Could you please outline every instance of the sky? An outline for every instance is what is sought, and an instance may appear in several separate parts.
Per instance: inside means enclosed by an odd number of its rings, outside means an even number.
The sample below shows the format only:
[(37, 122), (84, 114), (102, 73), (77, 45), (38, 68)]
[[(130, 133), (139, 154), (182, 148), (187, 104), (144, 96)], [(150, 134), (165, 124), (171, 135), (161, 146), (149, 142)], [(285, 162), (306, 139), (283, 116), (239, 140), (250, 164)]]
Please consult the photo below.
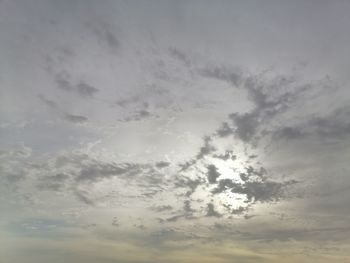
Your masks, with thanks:
[(277, 263), (350, 262), (350, 74), (350, 1), (340, 0), (193, 1), (31, 0), (0, 0), (0, 263), (95, 263)]

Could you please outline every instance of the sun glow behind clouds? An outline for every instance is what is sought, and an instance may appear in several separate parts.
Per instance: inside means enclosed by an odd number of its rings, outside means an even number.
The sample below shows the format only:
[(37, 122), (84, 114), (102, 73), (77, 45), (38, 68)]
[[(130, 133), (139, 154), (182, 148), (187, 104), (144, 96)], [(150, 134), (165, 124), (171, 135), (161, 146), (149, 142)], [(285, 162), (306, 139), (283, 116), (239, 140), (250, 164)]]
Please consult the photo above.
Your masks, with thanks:
[[(218, 178), (218, 180), (229, 179), (233, 182), (238, 184), (242, 184), (245, 182), (240, 178), (240, 173), (244, 172), (243, 168), (245, 168), (239, 164), (242, 162), (240, 157), (235, 156), (227, 160), (213, 159), (212, 162), (218, 169), (218, 171), (221, 175)], [(221, 205), (217, 206), (222, 208), (219, 210), (224, 210), (225, 208), (229, 208), (233, 210), (236, 210), (242, 207), (246, 208), (248, 206), (247, 199), (246, 195), (242, 194), (234, 193), (229, 189), (223, 192), (216, 195), (218, 200), (215, 201)]]

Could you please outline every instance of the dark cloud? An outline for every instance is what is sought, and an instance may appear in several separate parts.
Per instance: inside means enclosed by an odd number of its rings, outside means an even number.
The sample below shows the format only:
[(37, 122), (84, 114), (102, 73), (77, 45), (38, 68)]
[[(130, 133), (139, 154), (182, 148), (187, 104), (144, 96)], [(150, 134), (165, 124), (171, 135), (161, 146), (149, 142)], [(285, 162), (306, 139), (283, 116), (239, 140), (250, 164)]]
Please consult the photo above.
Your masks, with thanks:
[(206, 156), (216, 151), (216, 148), (211, 144), (212, 138), (213, 137), (207, 136), (204, 139), (204, 145), (200, 148), (198, 153), (195, 158), (192, 159), (186, 162), (179, 165), (181, 167), (180, 172), (186, 171), (188, 169), (195, 165), (197, 162), (198, 161), (202, 159)]
[(161, 161), (159, 162), (158, 162), (155, 164), (157, 168), (161, 168), (159, 169), (167, 167), (171, 164), (169, 162)]
[(76, 178), (76, 181), (87, 182), (93, 182), (98, 181), (116, 176), (127, 175), (131, 176), (136, 173), (141, 173), (142, 169), (142, 166), (136, 164), (128, 163), (119, 164), (111, 163), (105, 163), (94, 160), (87, 165), (84, 165)]
[(230, 179), (222, 179), (218, 181), (217, 184), (216, 188), (213, 190), (212, 191), (213, 194), (216, 194), (221, 193), (232, 188), (234, 186), (234, 182)]
[(180, 168), (181, 168), (180, 171), (180, 172), (185, 171), (191, 167), (196, 164), (197, 160), (195, 159), (193, 159), (184, 163), (179, 164)]
[(238, 194), (242, 194), (246, 196), (247, 200), (246, 201), (247, 203), (264, 202), (273, 202), (285, 197), (285, 192), (287, 189), (287, 187), (298, 183), (296, 180), (291, 180), (283, 182), (278, 182), (270, 180), (267, 176), (267, 172), (264, 168), (256, 169), (251, 166), (248, 166), (245, 172), (239, 174), (241, 179), (244, 182), (239, 183), (231, 179), (223, 179), (218, 181), (216, 188), (212, 190), (213, 195), (223, 193), (227, 191)]
[(218, 171), (217, 167), (214, 165), (212, 164), (207, 167), (207, 178), (209, 183), (212, 184), (216, 183), (217, 179), (221, 174)]
[(133, 115), (129, 117), (124, 118), (123, 121), (127, 122), (130, 121), (139, 121), (145, 119), (146, 119), (152, 116), (151, 112), (148, 112), (150, 111), (143, 109), (145, 110), (140, 110), (138, 111)]
[(55, 82), (56, 82), (58, 88), (64, 91), (72, 91), (73, 89), (73, 87), (69, 79), (70, 77), (70, 75), (66, 72), (61, 72), (57, 74), (56, 74), (55, 78)]
[(255, 168), (250, 165), (245, 168), (245, 172), (240, 173), (239, 175), (242, 181), (247, 182), (245, 181), (258, 180), (267, 180), (267, 177), (265, 176), (267, 173), (266, 168), (265, 170), (262, 166), (258, 169)]
[(218, 182), (218, 186), (212, 191), (214, 195), (215, 194), (221, 193), (225, 191), (230, 191), (237, 194), (244, 194), (247, 198), (246, 202), (268, 202), (277, 201), (281, 198), (285, 197), (285, 193), (286, 187), (297, 183), (297, 181), (293, 180), (281, 183), (273, 181), (267, 179), (255, 180), (247, 180), (243, 183), (237, 183), (229, 179), (223, 179)]
[(238, 69), (230, 69), (222, 65), (220, 66), (212, 66), (204, 68), (199, 70), (199, 74), (202, 76), (219, 80), (225, 81), (236, 87), (242, 82), (243, 78), (243, 73)]
[(231, 192), (235, 193), (244, 194), (246, 195), (247, 199), (247, 201), (251, 202), (253, 201), (254, 202), (258, 201), (263, 202), (275, 201), (279, 199), (279, 198), (283, 196), (283, 190), (284, 184), (271, 181), (267, 181), (261, 182), (255, 181), (253, 182), (247, 182), (243, 184), (240, 184), (234, 183), (233, 187), (231, 188)]
[(202, 179), (198, 178), (196, 179), (192, 179), (184, 177), (183, 178), (177, 177), (176, 176), (175, 182), (174, 184), (176, 188), (187, 188), (191, 189), (186, 193), (186, 196), (190, 196), (194, 193), (198, 186), (204, 183)]
[(228, 123), (227, 122), (223, 122), (221, 126), (217, 131), (217, 135), (220, 137), (226, 137), (230, 135), (234, 134), (234, 129), (230, 127)]
[(58, 191), (62, 191), (65, 186), (66, 182), (70, 177), (69, 175), (62, 173), (57, 173), (57, 174), (50, 176), (45, 176), (41, 178), (39, 184), (38, 182), (37, 188), (41, 190)]
[(177, 215), (170, 217), (165, 220), (168, 222), (175, 222), (184, 217), (184, 216), (182, 213), (181, 215)]
[(206, 216), (209, 217), (220, 217), (222, 216), (219, 212), (218, 213), (215, 209), (213, 204), (212, 203), (208, 203), (207, 205), (207, 209)]
[(197, 160), (199, 160), (217, 150), (216, 149), (211, 143), (212, 139), (212, 138), (208, 136), (207, 135), (204, 139), (204, 145), (200, 148), (199, 152), (196, 157)]
[(266, 135), (264, 128), (278, 115), (286, 111), (301, 95), (311, 88), (309, 85), (297, 86), (292, 86), (295, 81), (293, 77), (278, 76), (274, 79), (269, 80), (265, 80), (261, 77), (246, 77), (238, 70), (230, 70), (224, 67), (214, 67), (210, 69), (202, 70), (201, 73), (204, 76), (217, 79), (228, 82), (237, 88), (246, 91), (248, 95), (248, 99), (253, 103), (253, 110), (243, 113), (233, 113), (228, 116), (232, 123), (223, 122), (221, 126), (215, 133), (220, 137), (226, 137), (232, 134), (241, 140), (246, 143), (256, 143), (262, 136)]
[(107, 28), (105, 28), (105, 30), (104, 34), (106, 42), (110, 48), (116, 49), (120, 48), (121, 44), (120, 42), (114, 34), (115, 33), (113, 33)]
[(242, 114), (233, 113), (235, 114), (230, 114), (230, 118), (233, 122), (236, 128), (234, 132), (235, 135), (240, 139), (245, 142), (247, 142), (251, 141), (254, 136), (256, 135), (258, 128), (260, 124), (260, 121), (258, 112), (253, 111), (255, 112)]
[(183, 208), (185, 213), (187, 214), (191, 214), (196, 210), (192, 209), (190, 200), (185, 200), (184, 202), (184, 206)]
[(80, 201), (86, 204), (87, 205), (94, 205), (94, 201), (88, 197), (88, 192), (79, 190), (77, 190), (76, 189), (75, 194), (79, 201)]
[(114, 32), (113, 27), (107, 23), (103, 22), (104, 23), (93, 24), (87, 23), (86, 25), (91, 32), (98, 38), (99, 42), (108, 47), (112, 50), (119, 50), (121, 46), (121, 42), (120, 41), (116, 36)]
[(160, 206), (154, 206), (150, 208), (153, 211), (157, 212), (161, 212), (173, 210), (173, 207), (169, 205), (162, 205)]
[(56, 102), (52, 100), (50, 100), (46, 98), (42, 95), (40, 95), (38, 96), (41, 101), (44, 102), (45, 105), (49, 107), (54, 109), (58, 108), (58, 106)]
[(191, 61), (189, 57), (184, 53), (178, 49), (174, 47), (172, 47), (168, 49), (170, 55), (174, 58), (180, 61), (186, 66), (188, 67), (191, 66)]
[(231, 213), (235, 215), (239, 215), (243, 214), (248, 211), (249, 207), (238, 206), (240, 207), (231, 210)]
[(78, 94), (82, 97), (87, 98), (92, 98), (99, 90), (92, 86), (84, 82), (81, 82), (76, 86)]
[(231, 160), (236, 160), (237, 156), (236, 158), (236, 154), (235, 156), (232, 151), (227, 150), (224, 154), (214, 154), (213, 157), (216, 158), (226, 161), (230, 159)]
[(333, 111), (327, 116), (323, 116), (313, 117), (306, 121), (302, 123), (291, 126), (282, 127), (273, 132), (273, 138), (278, 139), (289, 140), (304, 139), (308, 137), (313, 136), (313, 138), (331, 139), (340, 140), (345, 139), (346, 136), (350, 135), (350, 122), (347, 117), (350, 113), (350, 108), (346, 107), (342, 107), (344, 108), (339, 108)]
[(279, 128), (278, 130), (274, 132), (273, 137), (277, 138), (278, 139), (289, 140), (300, 139), (305, 137), (306, 135), (302, 130), (300, 127), (282, 127), (284, 128)]
[(84, 123), (88, 121), (88, 118), (80, 115), (65, 114), (64, 116), (65, 120), (69, 121), (70, 122), (79, 124)]

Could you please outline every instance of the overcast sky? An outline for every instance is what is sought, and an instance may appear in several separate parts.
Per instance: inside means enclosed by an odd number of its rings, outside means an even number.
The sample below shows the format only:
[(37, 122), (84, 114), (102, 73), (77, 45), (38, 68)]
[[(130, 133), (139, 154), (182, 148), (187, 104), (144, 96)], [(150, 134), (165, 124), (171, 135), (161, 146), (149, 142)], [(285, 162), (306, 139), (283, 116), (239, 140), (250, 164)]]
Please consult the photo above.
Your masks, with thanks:
[(350, 44), (350, 0), (250, 1), (160, 1), (0, 0), (0, 263), (7, 263), (96, 263), (209, 263), (350, 262)]

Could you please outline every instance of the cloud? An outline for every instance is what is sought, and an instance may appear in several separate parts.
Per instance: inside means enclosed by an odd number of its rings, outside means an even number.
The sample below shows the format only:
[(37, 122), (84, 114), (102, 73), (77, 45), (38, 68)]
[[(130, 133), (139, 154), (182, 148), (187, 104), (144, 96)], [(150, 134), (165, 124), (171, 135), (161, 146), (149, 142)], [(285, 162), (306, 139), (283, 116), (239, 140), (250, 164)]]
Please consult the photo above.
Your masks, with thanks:
[(56, 173), (58, 174), (42, 177), (40, 180), (37, 186), (37, 188), (41, 190), (58, 191), (62, 191), (65, 186), (66, 182), (70, 177), (69, 175), (62, 173)]
[(207, 178), (209, 183), (212, 184), (216, 183), (217, 182), (217, 178), (221, 175), (218, 171), (217, 167), (214, 165), (212, 164), (207, 167)]
[(76, 190), (75, 193), (75, 194), (79, 201), (80, 201), (86, 204), (87, 205), (94, 205), (94, 201), (88, 197), (88, 192), (80, 190)]
[(274, 202), (286, 197), (285, 192), (289, 186), (294, 185), (299, 182), (295, 180), (290, 180), (282, 182), (277, 182), (270, 179), (266, 176), (267, 172), (264, 168), (256, 169), (251, 166), (246, 167), (246, 171), (239, 174), (242, 181), (241, 183), (228, 178), (222, 179), (218, 181), (216, 187), (211, 191), (214, 195), (222, 193), (229, 191), (236, 194), (242, 194), (246, 196), (246, 203), (267, 202)]
[(135, 113), (134, 115), (125, 118), (122, 120), (126, 122), (133, 121), (139, 121), (145, 119), (146, 119), (152, 116), (151, 112), (148, 112), (150, 111), (143, 109), (145, 110), (140, 110)]
[(234, 134), (234, 129), (230, 127), (228, 123), (227, 122), (223, 122), (221, 126), (217, 131), (217, 135), (220, 137), (226, 137), (230, 135)]
[(206, 217), (220, 217), (222, 216), (219, 212), (218, 213), (215, 209), (213, 204), (212, 203), (208, 203), (207, 206), (207, 210)]
[(79, 124), (84, 123), (88, 121), (88, 118), (84, 116), (79, 115), (65, 114), (64, 116), (65, 120), (66, 120), (73, 123)]
[(98, 38), (99, 42), (103, 43), (105, 45), (113, 51), (118, 50), (121, 48), (121, 43), (120, 39), (117, 38), (115, 34), (112, 30), (112, 28), (108, 23), (104, 22), (95, 24), (87, 23), (86, 25), (91, 32)]
[(171, 56), (176, 59), (180, 61), (187, 67), (191, 66), (191, 61), (189, 57), (183, 52), (178, 49), (179, 48), (172, 47), (168, 49), (170, 56)]
[(55, 109), (59, 108), (58, 107), (57, 103), (55, 102), (56, 101), (50, 100), (46, 98), (42, 95), (37, 96), (39, 97), (42, 102), (44, 102), (44, 104), (50, 108)]
[(212, 138), (209, 136), (205, 136), (204, 139), (204, 145), (200, 147), (199, 151), (195, 157), (195, 158), (178, 165), (182, 168), (181, 169), (180, 171), (182, 172), (187, 170), (193, 166), (200, 160), (207, 156), (216, 151), (216, 148), (211, 144)]
[(31, 156), (33, 151), (32, 148), (31, 148), (24, 146), (19, 147), (21, 148), (9, 149), (0, 149), (0, 158), (11, 158), (9, 157), (16, 158), (27, 158)]
[(184, 206), (183, 208), (185, 213), (188, 214), (192, 214), (195, 210), (191, 208), (191, 204), (190, 200), (185, 200), (184, 202)]
[(157, 168), (161, 168), (159, 169), (167, 167), (170, 165), (170, 162), (169, 162), (162, 161), (158, 162), (155, 164)]
[(237, 156), (233, 154), (233, 151), (227, 150), (226, 150), (224, 154), (214, 154), (213, 157), (216, 158), (220, 159), (224, 161), (230, 160), (234, 160), (232, 161), (236, 160)]
[(84, 182), (94, 182), (102, 180), (111, 178), (115, 176), (127, 175), (131, 176), (141, 172), (143, 167), (137, 164), (127, 163), (118, 164), (114, 163), (110, 163), (100, 162), (96, 160), (91, 160), (87, 165), (83, 165), (79, 173), (75, 179), (77, 181)]
[(252, 103), (253, 109), (247, 112), (241, 113), (236, 112), (229, 115), (230, 123), (226, 121), (222, 123), (220, 128), (215, 133), (220, 137), (226, 137), (232, 135), (246, 143), (258, 142), (266, 133), (263, 129), (277, 116), (291, 107), (292, 103), (296, 101), (301, 95), (313, 87), (306, 85), (296, 85), (294, 77), (279, 76), (274, 78), (265, 80), (262, 76), (248, 77), (239, 70), (229, 69), (223, 66), (218, 67), (210, 67), (201, 71), (200, 75), (224, 81), (232, 85), (236, 88), (247, 92), (248, 98)]
[(350, 123), (347, 118), (350, 113), (350, 109), (347, 107), (342, 107), (336, 109), (326, 116), (314, 116), (307, 120), (301, 123), (290, 126), (281, 127), (273, 132), (273, 138), (277, 139), (288, 140), (305, 139), (308, 137), (313, 136), (314, 138), (331, 139), (342, 140), (346, 136), (350, 135)]
[(234, 113), (229, 116), (230, 118), (233, 122), (236, 128), (233, 133), (240, 139), (245, 142), (250, 142), (255, 135), (256, 135), (258, 128), (260, 124), (259, 115), (257, 111), (256, 112), (241, 114)]
[(225, 81), (229, 83), (235, 87), (239, 86), (243, 79), (243, 74), (241, 70), (237, 69), (230, 69), (223, 65), (219, 66), (210, 66), (203, 68), (199, 70), (198, 71), (200, 75), (205, 77)]
[(199, 152), (196, 157), (197, 160), (199, 160), (215, 151), (216, 149), (211, 143), (212, 138), (210, 136), (206, 136), (204, 139), (204, 145), (200, 148)]
[(76, 87), (77, 87), (77, 91), (80, 96), (86, 98), (92, 98), (99, 90), (92, 86), (84, 82), (80, 82)]
[(159, 212), (163, 212), (173, 210), (173, 207), (170, 205), (162, 205), (160, 206), (153, 206), (150, 208), (152, 211)]
[(183, 219), (192, 220), (197, 218), (193, 216), (193, 214), (195, 211), (196, 210), (192, 209), (190, 200), (184, 200), (183, 205), (183, 211), (181, 214), (170, 217), (165, 220), (168, 222), (175, 222), (179, 220), (179, 219)]
[(73, 87), (70, 81), (69, 82), (70, 74), (64, 71), (57, 74), (56, 73), (55, 80), (56, 84), (58, 88), (64, 91), (72, 91), (73, 89)]
[(287, 186), (293, 185), (298, 182), (294, 180), (283, 182), (278, 182), (272, 181), (264, 178), (259, 180), (258, 179), (254, 180), (248, 179), (243, 183), (239, 183), (235, 182), (230, 179), (223, 179), (218, 182), (218, 186), (211, 192), (214, 194), (218, 194), (227, 191), (238, 194), (244, 194), (247, 199), (246, 201), (250, 203), (261, 202), (260, 203), (277, 201), (281, 198), (285, 197), (285, 192)]
[(120, 42), (114, 34), (107, 28), (105, 28), (105, 32), (104, 33), (106, 42), (110, 48), (116, 49), (120, 48), (121, 44)]
[(112, 221), (112, 226), (117, 227), (121, 226), (120, 225), (119, 221), (117, 217), (114, 217)]
[(189, 196), (193, 194), (199, 185), (200, 185), (204, 183), (202, 179), (198, 178), (197, 179), (183, 178), (176, 177), (175, 180), (174, 184), (176, 188), (188, 188), (191, 190), (187, 191), (186, 196)]

